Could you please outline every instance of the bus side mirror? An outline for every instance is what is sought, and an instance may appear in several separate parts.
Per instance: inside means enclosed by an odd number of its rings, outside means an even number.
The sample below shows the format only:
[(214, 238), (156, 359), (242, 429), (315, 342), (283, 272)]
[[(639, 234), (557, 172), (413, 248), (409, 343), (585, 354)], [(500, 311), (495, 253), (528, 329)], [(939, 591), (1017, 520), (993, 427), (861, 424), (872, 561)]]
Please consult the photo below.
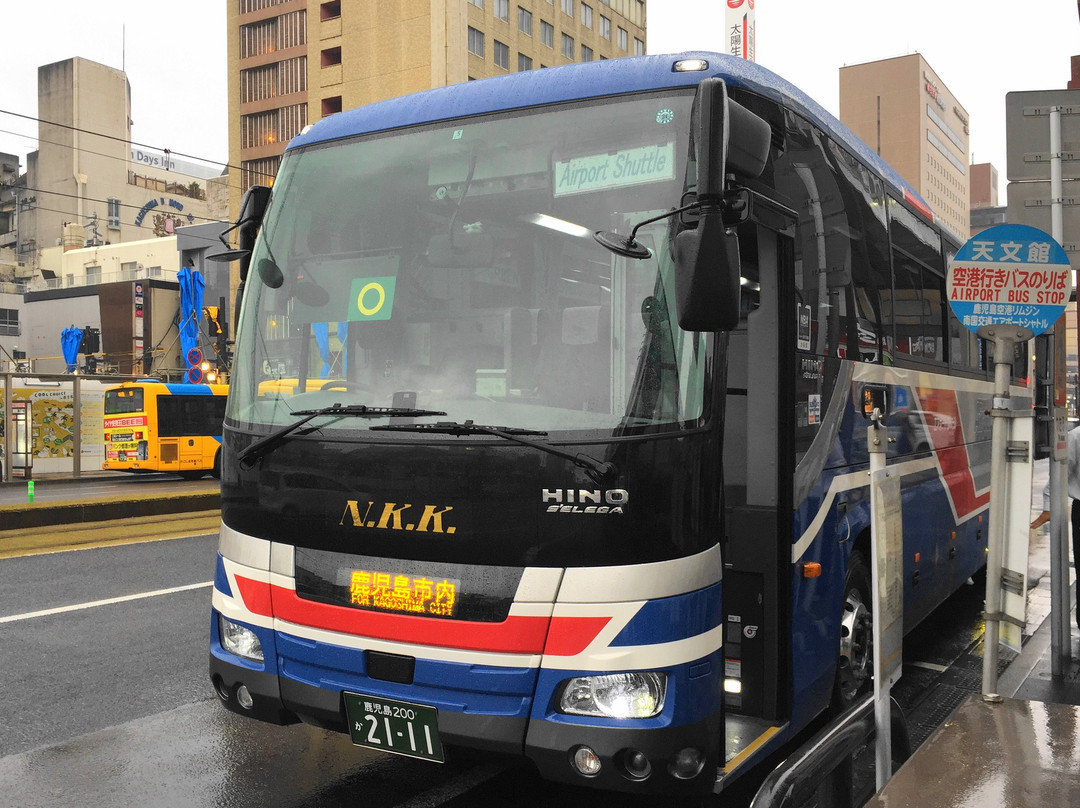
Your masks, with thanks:
[(738, 326), (740, 310), (740, 282), (741, 268), (737, 234), (724, 225), (728, 173), (751, 178), (760, 175), (767, 161), (771, 144), (771, 128), (766, 121), (728, 99), (724, 80), (715, 77), (703, 80), (699, 85), (692, 113), (692, 141), (697, 163), (697, 197), (700, 204), (697, 228), (680, 231), (674, 239), (676, 309), (680, 327), (688, 331), (726, 331)]
[(245, 193), (241, 203), (240, 214), (237, 221), (238, 235), (238, 245), (241, 250), (246, 250), (248, 254), (240, 259), (239, 274), (241, 280), (245, 280), (248, 273), (250, 262), (250, 253), (253, 248), (258, 231), (261, 226), (270, 198), (271, 189), (267, 186), (253, 185)]

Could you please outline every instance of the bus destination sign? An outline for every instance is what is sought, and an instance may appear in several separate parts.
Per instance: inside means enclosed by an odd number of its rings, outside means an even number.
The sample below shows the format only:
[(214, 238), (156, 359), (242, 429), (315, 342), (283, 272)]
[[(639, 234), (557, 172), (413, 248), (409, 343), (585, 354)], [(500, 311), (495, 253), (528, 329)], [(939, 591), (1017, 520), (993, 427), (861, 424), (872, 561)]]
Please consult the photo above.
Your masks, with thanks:
[(954, 313), (961, 323), (973, 332), (984, 326), (1011, 325), (1027, 329), (1037, 335), (1050, 329), (1064, 311), (1072, 290), (1072, 271), (1064, 249), (1048, 234), (1029, 225), (1004, 224), (987, 229), (973, 237), (963, 245), (949, 264), (947, 282), (948, 299)]

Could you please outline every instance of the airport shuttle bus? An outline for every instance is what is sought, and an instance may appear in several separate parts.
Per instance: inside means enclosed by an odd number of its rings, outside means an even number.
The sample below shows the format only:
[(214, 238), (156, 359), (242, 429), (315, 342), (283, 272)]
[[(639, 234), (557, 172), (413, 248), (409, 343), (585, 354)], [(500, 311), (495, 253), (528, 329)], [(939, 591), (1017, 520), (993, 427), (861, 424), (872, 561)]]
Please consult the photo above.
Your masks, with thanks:
[(345, 112), (318, 122), (291, 141), (272, 187), (248, 190), (239, 221), (243, 298), (224, 435), (221, 532), (212, 604), (210, 676), (226, 708), (277, 725), (300, 721), (350, 734), (356, 745), (439, 762), (461, 747), (524, 756), (548, 779), (632, 792), (718, 792), (828, 710), (850, 703), (870, 681), (871, 583), (866, 399), (879, 404), (890, 439), (887, 462), (902, 475), (904, 609), (907, 628), (916, 624), (985, 563), (993, 361), (986, 346), (951, 316), (945, 295), (946, 260), (958, 245), (914, 190), (818, 104), (759, 65), (715, 53), (687, 53), (575, 64), (446, 87)]
[(102, 469), (135, 473), (174, 472), (191, 480), (207, 475), (220, 476), (222, 428), (229, 385), (217, 384), (174, 384), (152, 379), (125, 382), (105, 391), (103, 423), (106, 457)]

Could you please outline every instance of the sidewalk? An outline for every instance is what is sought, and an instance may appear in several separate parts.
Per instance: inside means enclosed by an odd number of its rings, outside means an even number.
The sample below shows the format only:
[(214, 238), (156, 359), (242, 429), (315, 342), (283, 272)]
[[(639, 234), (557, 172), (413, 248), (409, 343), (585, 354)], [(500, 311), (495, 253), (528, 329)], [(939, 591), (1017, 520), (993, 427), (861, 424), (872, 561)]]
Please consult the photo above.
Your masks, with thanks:
[[(1080, 644), (1075, 608), (1070, 608), (1071, 656), (1063, 662), (1061, 677), (1052, 676), (1050, 609), (1051, 591), (1048, 536), (1041, 531), (1033, 533), (1029, 550), (1027, 623), (1021, 651), (997, 680), (1001, 703), (986, 703), (979, 692), (967, 698), (921, 746), (865, 808), (942, 808), (955, 806), (1080, 807)], [(1049, 461), (1037, 461), (1033, 480), (1032, 518), (1042, 511), (1042, 491), (1048, 477)], [(1070, 565), (1070, 605), (1076, 602), (1075, 565)]]

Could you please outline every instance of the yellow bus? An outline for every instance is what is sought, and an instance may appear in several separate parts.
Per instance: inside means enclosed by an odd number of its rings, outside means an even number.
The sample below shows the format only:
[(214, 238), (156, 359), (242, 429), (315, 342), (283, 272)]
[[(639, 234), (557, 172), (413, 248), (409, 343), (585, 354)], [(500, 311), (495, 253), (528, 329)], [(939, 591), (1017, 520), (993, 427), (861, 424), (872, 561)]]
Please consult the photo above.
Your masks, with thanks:
[(123, 384), (106, 390), (104, 408), (104, 440), (106, 457), (102, 469), (135, 473), (174, 472), (188, 479), (196, 479), (208, 473), (220, 478), (220, 453), (222, 425), (229, 385), (221, 384), (175, 384), (152, 380), (140, 380)]

